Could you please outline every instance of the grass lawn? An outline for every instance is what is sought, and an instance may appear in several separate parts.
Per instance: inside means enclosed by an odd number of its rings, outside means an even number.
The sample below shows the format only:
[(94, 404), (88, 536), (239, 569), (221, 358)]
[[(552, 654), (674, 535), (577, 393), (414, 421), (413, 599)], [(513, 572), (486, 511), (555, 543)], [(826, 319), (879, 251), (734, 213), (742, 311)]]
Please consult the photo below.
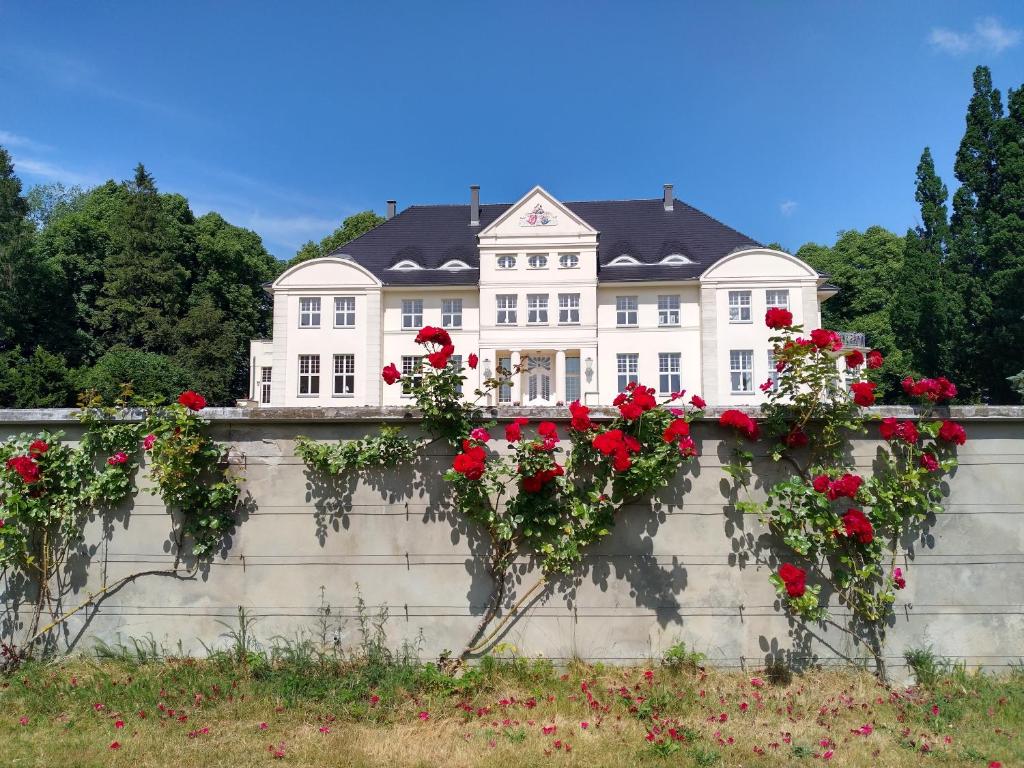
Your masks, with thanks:
[(1024, 671), (998, 678), (955, 673), (924, 687), (885, 689), (867, 674), (851, 670), (810, 672), (776, 684), (761, 670), (744, 674), (660, 666), (628, 669), (579, 665), (562, 672), (541, 661), (491, 660), (455, 680), (431, 667), (399, 660), (347, 662), (308, 658), (273, 659), (253, 654), (244, 662), (223, 654), (210, 660), (176, 659), (153, 661), (71, 659), (50, 663), (28, 663), (0, 679), (0, 766), (92, 766), (159, 767), (284, 765), (319, 766), (741, 766), (800, 765), (872, 766), (1024, 765)]

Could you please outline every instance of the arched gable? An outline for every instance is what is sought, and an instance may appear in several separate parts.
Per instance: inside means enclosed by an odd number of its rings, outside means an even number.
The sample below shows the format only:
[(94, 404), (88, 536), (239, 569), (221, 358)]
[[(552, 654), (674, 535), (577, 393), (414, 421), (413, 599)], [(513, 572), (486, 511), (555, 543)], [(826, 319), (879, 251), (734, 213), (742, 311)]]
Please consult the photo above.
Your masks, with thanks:
[(272, 284), (273, 289), (281, 289), (330, 286), (354, 286), (378, 287), (382, 284), (369, 270), (352, 260), (333, 256), (328, 256), (305, 261), (293, 266), (280, 275)]
[(700, 281), (730, 280), (766, 278), (768, 279), (779, 278), (817, 280), (819, 276), (816, 270), (802, 260), (790, 254), (773, 249), (757, 247), (743, 249), (730, 254), (709, 267), (700, 277)]

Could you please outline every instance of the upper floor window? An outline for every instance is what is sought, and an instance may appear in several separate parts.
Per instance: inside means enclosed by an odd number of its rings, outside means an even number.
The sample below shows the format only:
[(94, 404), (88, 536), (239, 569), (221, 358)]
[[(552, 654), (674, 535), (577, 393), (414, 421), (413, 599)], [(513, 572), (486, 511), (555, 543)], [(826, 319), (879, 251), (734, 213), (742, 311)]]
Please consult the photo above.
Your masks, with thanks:
[(547, 294), (527, 294), (528, 323), (533, 324), (548, 324), (548, 300), (549, 298)]
[(442, 327), (450, 329), (458, 329), (462, 327), (463, 299), (442, 299)]
[(497, 316), (496, 321), (498, 325), (517, 325), (517, 297), (514, 293), (509, 295), (496, 295)]
[(580, 294), (576, 293), (570, 294), (559, 294), (559, 324), (580, 324)]
[(616, 322), (617, 326), (636, 326), (638, 323), (638, 296), (616, 296)]
[(575, 253), (561, 253), (559, 257), (559, 266), (562, 268), (577, 268), (579, 265), (579, 254)]
[(753, 350), (731, 350), (730, 355), (730, 369), (731, 389), (732, 393), (753, 393)]
[(516, 265), (516, 258), (515, 254), (499, 254), (497, 260), (497, 264), (500, 269), (513, 269)]
[(531, 269), (537, 269), (546, 268), (548, 260), (547, 254), (531, 254), (528, 258), (528, 264)]
[(766, 308), (776, 308), (789, 309), (789, 289), (774, 289), (766, 291)]
[(401, 372), (402, 391), (403, 395), (411, 395), (414, 387), (418, 387), (422, 379), (422, 358), (418, 356), (402, 356), (401, 361), (402, 365)]
[(639, 357), (638, 353), (621, 353), (616, 355), (617, 369), (617, 385), (620, 392), (624, 392), (630, 383), (638, 384), (638, 363)]
[(666, 395), (681, 391), (681, 353), (659, 353), (659, 393)]
[(301, 297), (299, 301), (299, 324), (301, 328), (320, 328), (321, 304), (320, 297)]
[(261, 367), (260, 388), (260, 402), (264, 404), (269, 404), (271, 400), (272, 372), (272, 367)]
[(729, 313), (729, 321), (732, 323), (747, 323), (751, 322), (751, 291), (729, 291), (728, 295)]
[(676, 326), (680, 325), (680, 295), (658, 295), (658, 322), (659, 326)]
[(350, 396), (354, 395), (355, 376), (355, 359), (353, 354), (338, 354), (334, 356), (334, 381), (333, 394), (336, 396)]
[(423, 303), (422, 299), (402, 299), (402, 329), (417, 329), (423, 326)]
[(298, 394), (301, 396), (310, 396), (319, 395), (320, 363), (320, 355), (299, 355), (299, 365)]
[(334, 305), (335, 318), (334, 323), (336, 328), (351, 328), (355, 327), (355, 297), (335, 297)]

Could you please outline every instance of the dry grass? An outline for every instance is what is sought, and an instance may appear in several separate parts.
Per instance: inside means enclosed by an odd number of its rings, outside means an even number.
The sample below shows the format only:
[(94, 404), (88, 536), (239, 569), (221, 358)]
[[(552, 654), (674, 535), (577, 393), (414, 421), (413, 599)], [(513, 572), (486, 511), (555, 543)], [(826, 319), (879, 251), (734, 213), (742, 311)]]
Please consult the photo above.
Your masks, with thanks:
[[(432, 670), (399, 687), (386, 675), (366, 694), (337, 670), (262, 670), (216, 662), (174, 661), (144, 664), (77, 660), (48, 665), (28, 665), (0, 681), (0, 766), (123, 766), (127, 768), (272, 765), (327, 766), (631, 766), (635, 765), (750, 766), (821, 764), (828, 752), (830, 765), (881, 768), (924, 765), (1024, 765), (1024, 675), (995, 678), (960, 674), (943, 680), (930, 690), (880, 688), (870, 676), (852, 671), (820, 671), (796, 676), (790, 686), (752, 685), (752, 674), (651, 669), (614, 669), (579, 666), (564, 674), (524, 662), (496, 667), (451, 683)], [(318, 675), (317, 685), (303, 690), (306, 681)], [(855, 732), (868, 724), (870, 736)], [(269, 746), (284, 751), (277, 759)]]

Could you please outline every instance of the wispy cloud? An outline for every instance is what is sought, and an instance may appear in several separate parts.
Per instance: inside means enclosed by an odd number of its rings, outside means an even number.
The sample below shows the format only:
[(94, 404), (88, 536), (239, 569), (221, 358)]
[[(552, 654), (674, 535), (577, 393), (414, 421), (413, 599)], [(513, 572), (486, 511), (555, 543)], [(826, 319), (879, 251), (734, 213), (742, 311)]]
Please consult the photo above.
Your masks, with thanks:
[(779, 210), (782, 215), (786, 217), (792, 216), (797, 210), (799, 206), (798, 202), (791, 200), (786, 200), (779, 204)]
[(0, 129), (0, 144), (6, 148), (17, 147), (35, 151), (51, 151), (52, 147), (35, 141), (26, 137)]
[(972, 52), (980, 52), (997, 54), (1020, 43), (1022, 38), (1021, 30), (1004, 26), (999, 20), (993, 17), (986, 17), (976, 21), (970, 31), (960, 31), (937, 27), (931, 30), (928, 40), (932, 47), (939, 51), (953, 55), (961, 55)]
[(13, 157), (16, 173), (20, 176), (28, 175), (40, 180), (59, 182), (67, 184), (85, 186), (94, 186), (102, 183), (104, 179), (100, 176), (92, 173), (76, 171), (47, 161), (19, 155)]

